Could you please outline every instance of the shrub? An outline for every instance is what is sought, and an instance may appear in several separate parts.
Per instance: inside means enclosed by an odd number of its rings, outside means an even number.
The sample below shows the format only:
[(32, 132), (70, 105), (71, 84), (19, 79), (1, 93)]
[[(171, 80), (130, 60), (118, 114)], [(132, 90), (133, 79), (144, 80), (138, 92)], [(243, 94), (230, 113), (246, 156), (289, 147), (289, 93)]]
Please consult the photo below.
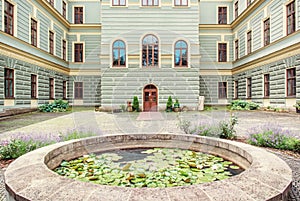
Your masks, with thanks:
[(169, 95), (166, 105), (166, 110), (167, 112), (172, 111), (173, 103), (172, 97), (170, 96)]
[(260, 127), (257, 127), (250, 129), (249, 134), (248, 143), (253, 145), (265, 147), (269, 147), (279, 149), (289, 150), (293, 151), (298, 152), (300, 153), (300, 140), (294, 136), (293, 137), (293, 133), (283, 129), (277, 125), (275, 125), (268, 124)]
[(66, 101), (60, 99), (58, 100), (54, 100), (54, 102), (52, 103), (46, 104), (42, 104), (44, 105), (39, 106), (39, 111), (44, 112), (66, 112), (69, 107), (69, 103)]
[(174, 108), (180, 108), (180, 104), (178, 99), (177, 98), (175, 99)]
[(139, 107), (139, 103), (138, 98), (137, 96), (134, 96), (133, 101), (133, 106), (132, 104), (133, 110), (134, 111), (139, 112), (140, 111)]
[(243, 100), (235, 100), (231, 102), (231, 109), (234, 110), (255, 110), (259, 108), (259, 105), (257, 103), (245, 101)]
[(231, 116), (229, 121), (223, 120), (225, 121), (217, 122), (209, 122), (207, 121), (201, 122), (196, 126), (193, 127), (195, 128), (191, 128), (192, 125), (190, 121), (186, 120), (180, 120), (179, 123), (178, 127), (187, 134), (191, 134), (203, 136), (218, 137), (226, 139), (234, 139), (236, 136), (236, 132), (234, 128), (234, 127), (237, 123), (237, 117), (233, 116)]
[(0, 148), (0, 159), (13, 159), (18, 157), (26, 153), (36, 149), (41, 145), (40, 143), (32, 141), (25, 141), (18, 139), (14, 139), (9, 142), (3, 143), (2, 144)]

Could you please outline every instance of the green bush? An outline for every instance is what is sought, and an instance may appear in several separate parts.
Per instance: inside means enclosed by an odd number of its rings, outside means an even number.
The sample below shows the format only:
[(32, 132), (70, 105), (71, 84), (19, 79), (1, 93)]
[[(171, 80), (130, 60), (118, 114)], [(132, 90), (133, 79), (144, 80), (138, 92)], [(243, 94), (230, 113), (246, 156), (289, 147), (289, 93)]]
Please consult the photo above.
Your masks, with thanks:
[(133, 106), (132, 104), (133, 111), (139, 112), (140, 111), (138, 97), (136, 96), (134, 96), (133, 101)]
[(44, 112), (66, 112), (69, 107), (69, 103), (66, 101), (60, 99), (58, 100), (54, 100), (54, 102), (52, 103), (46, 104), (42, 104), (44, 105), (39, 106), (39, 111)]
[(259, 105), (257, 103), (245, 101), (243, 100), (235, 100), (231, 102), (231, 109), (234, 110), (255, 110), (259, 108)]
[(220, 138), (227, 139), (232, 139), (236, 138), (236, 132), (234, 128), (235, 125), (237, 124), (238, 120), (236, 116), (231, 116), (229, 121), (224, 121), (220, 122), (219, 127), (221, 132), (220, 133)]
[(171, 96), (169, 96), (166, 104), (166, 110), (167, 112), (171, 112), (172, 110), (173, 105), (173, 101)]
[(39, 148), (39, 143), (37, 143), (33, 141), (25, 141), (18, 139), (12, 139), (8, 144), (0, 146), (0, 159), (12, 159), (17, 158), (22, 155), (26, 153), (36, 149)]

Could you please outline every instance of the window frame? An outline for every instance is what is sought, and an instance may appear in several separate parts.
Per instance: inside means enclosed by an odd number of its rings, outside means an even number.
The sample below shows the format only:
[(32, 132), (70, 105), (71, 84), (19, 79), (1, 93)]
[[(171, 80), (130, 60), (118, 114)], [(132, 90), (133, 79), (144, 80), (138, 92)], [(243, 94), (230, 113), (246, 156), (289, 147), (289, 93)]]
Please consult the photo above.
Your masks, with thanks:
[[(127, 57), (126, 56), (126, 43), (122, 40), (115, 40), (112, 45), (112, 66), (115, 67), (126, 67), (127, 62), (126, 61)], [(118, 49), (116, 50), (118, 50), (118, 62), (116, 66), (114, 63), (114, 50)], [(124, 50), (125, 60), (124, 59), (124, 63), (122, 66), (121, 63), (121, 50)], [(117, 47), (113, 46), (118, 42), (122, 42), (124, 45), (124, 47)]]
[(37, 99), (37, 75), (33, 74), (31, 74), (31, 99)]
[(264, 46), (266, 46), (270, 44), (270, 18), (268, 18), (264, 20), (263, 23), (263, 34), (264, 32), (263, 42)]
[(54, 92), (55, 88), (54, 78), (49, 78), (49, 99), (51, 100), (55, 99), (55, 90)]
[[(228, 14), (227, 7), (225, 6), (219, 6), (218, 9), (218, 24), (227, 24), (227, 23), (228, 19), (227, 21)], [(220, 9), (225, 9), (226, 12), (222, 11), (224, 12), (220, 11)]]
[(263, 76), (264, 82), (264, 98), (269, 98), (270, 96), (270, 74), (264, 74), (264, 78)]
[(83, 82), (74, 82), (74, 99), (78, 100), (82, 100), (83, 98)]
[(14, 80), (15, 82), (14, 70), (9, 68), (5, 68), (4, 71), (4, 95), (5, 99), (13, 99), (14, 97)]
[[(297, 87), (296, 80), (296, 69), (295, 67), (293, 68), (286, 69), (286, 93), (287, 97), (295, 97), (297, 92), (295, 91), (297, 90), (296, 85)], [(292, 88), (290, 91), (290, 83), (292, 83)], [(292, 91), (292, 93), (288, 93), (291, 91)], [(290, 72), (292, 72), (292, 76), (291, 74)]]
[[(74, 43), (74, 62), (80, 63), (84, 62), (84, 44), (79, 42), (78, 43)], [(81, 46), (81, 48), (76, 48), (79, 46)], [(81, 59), (78, 59), (79, 58)]]
[(246, 36), (247, 40), (247, 54), (253, 53), (252, 52), (252, 30), (251, 30), (247, 32), (247, 38)]
[(49, 53), (53, 55), (54, 55), (54, 39), (55, 41), (54, 36), (54, 32), (50, 30), (49, 33)]
[(66, 61), (67, 55), (67, 44), (66, 40), (63, 39), (62, 42), (62, 59)]
[[(179, 40), (175, 42), (174, 47), (174, 67), (188, 67), (189, 62), (188, 61), (188, 52), (189, 54), (188, 47), (189, 47), (187, 42), (183, 40)], [(179, 65), (176, 65), (176, 50), (179, 50), (180, 51), (179, 60), (180, 60)], [(176, 46), (179, 42), (183, 42), (186, 46), (185, 48), (179, 47), (178, 49)], [(183, 63), (183, 61), (184, 57), (182, 53), (185, 49), (186, 53), (186, 57), (185, 55), (186, 65), (181, 64)]]
[[(115, 0), (112, 0), (112, 6), (121, 6), (119, 7), (127, 6), (127, 0), (116, 0), (117, 2), (117, 4), (115, 4)], [(124, 3), (123, 5), (121, 1), (124, 1)]]
[[(295, 32), (296, 30), (296, 12), (295, 8), (296, 6), (295, 1), (294, 1), (290, 2), (290, 3), (286, 5), (286, 34), (289, 35)], [(289, 25), (289, 20), (290, 18), (292, 22)], [(291, 30), (288, 28), (291, 27)]]
[(227, 82), (218, 82), (218, 98), (221, 99), (227, 99), (228, 96), (227, 91)]
[(67, 81), (65, 80), (63, 80), (63, 98), (64, 100), (67, 99)]
[(234, 99), (238, 99), (239, 98), (238, 91), (238, 80), (235, 80), (234, 83)]
[(49, 4), (53, 7), (54, 7), (54, 0), (49, 0)]
[(4, 25), (3, 23), (4, 28), (4, 32), (13, 36), (14, 34), (14, 16), (15, 9), (14, 5), (9, 2), (10, 1), (4, 0), (4, 9), (3, 7), (4, 13)]
[[(141, 0), (141, 4), (142, 6), (157, 7), (161, 4), (160, 3), (159, 1), (161, 0)], [(153, 2), (152, 3), (150, 6), (149, 1)], [(146, 4), (143, 3), (147, 2), (146, 3)], [(156, 2), (157, 4), (158, 5), (155, 4)]]
[[(74, 24), (83, 24), (84, 22), (84, 7), (82, 6), (75, 6), (73, 10), (74, 12)], [(82, 9), (81, 11), (79, 10)]]
[(62, 1), (62, 15), (66, 20), (67, 16), (67, 5), (65, 1)]
[[(159, 47), (159, 41), (158, 37), (152, 34), (147, 34), (149, 35), (145, 35), (142, 40), (142, 58), (141, 56), (142, 62), (141, 62), (142, 67), (159, 67), (160, 62), (159, 62), (160, 57), (159, 52), (160, 54)], [(157, 43), (144, 43), (144, 42), (147, 37), (152, 37), (156, 39)], [(152, 62), (150, 66), (149, 64), (150, 48), (148, 47), (152, 47), (151, 50), (152, 55), (153, 53), (153, 57), (151, 58)], [(155, 51), (157, 55), (157, 64), (155, 64)], [(144, 56), (146, 60), (146, 65), (144, 65)], [(144, 51), (146, 51), (146, 55), (145, 56)]]
[(247, 97), (248, 99), (252, 98), (252, 78), (250, 77), (248, 77), (246, 81), (247, 87)]
[[(227, 43), (221, 42), (219, 42), (218, 45), (218, 62), (227, 62)], [(222, 56), (223, 55), (224, 55), (222, 58), (220, 53), (221, 53), (223, 52)], [(225, 45), (225, 49), (224, 47)]]
[(235, 60), (238, 60), (239, 58), (239, 41), (237, 38), (235, 41)]
[[(189, 2), (188, 1), (190, 0), (174, 0), (174, 4), (175, 8), (177, 6), (189, 6)], [(186, 1), (186, 4), (183, 3), (183, 1)], [(181, 3), (177, 4), (177, 2), (178, 1)]]
[(234, 13), (235, 19), (238, 18), (239, 12), (238, 14), (239, 4), (238, 6), (239, 2), (240, 1), (236, 1), (234, 4)]
[(38, 26), (37, 22), (38, 23), (35, 19), (31, 18), (31, 45), (35, 46), (36, 48), (37, 46), (37, 39), (38, 35), (37, 30)]

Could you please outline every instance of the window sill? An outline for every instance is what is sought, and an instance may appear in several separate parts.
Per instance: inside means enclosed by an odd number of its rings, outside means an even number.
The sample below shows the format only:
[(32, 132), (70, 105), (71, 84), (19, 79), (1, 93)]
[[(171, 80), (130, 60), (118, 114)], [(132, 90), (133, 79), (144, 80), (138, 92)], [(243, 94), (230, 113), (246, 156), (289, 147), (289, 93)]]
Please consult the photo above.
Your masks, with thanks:
[(296, 95), (292, 96), (288, 96), (284, 97), (287, 99), (295, 99), (296, 97)]

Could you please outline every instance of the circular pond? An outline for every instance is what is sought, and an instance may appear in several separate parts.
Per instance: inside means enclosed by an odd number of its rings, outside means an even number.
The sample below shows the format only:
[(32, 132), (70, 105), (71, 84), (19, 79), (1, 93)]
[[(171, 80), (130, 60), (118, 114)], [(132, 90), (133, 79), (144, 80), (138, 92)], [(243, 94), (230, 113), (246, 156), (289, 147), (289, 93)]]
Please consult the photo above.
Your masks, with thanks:
[[(221, 200), (225, 201), (240, 200), (287, 200), (287, 195), (291, 186), (292, 176), (292, 172), (286, 163), (276, 156), (262, 149), (246, 144), (225, 140), (191, 135), (171, 134), (115, 134), (88, 138), (59, 143), (42, 148), (21, 156), (10, 165), (5, 172), (5, 185), (7, 193), (7, 200), (11, 201), (16, 200), (80, 200), (133, 201), (198, 200)], [(109, 152), (113, 150), (144, 148), (148, 148), (152, 149), (154, 147), (181, 149), (192, 150), (186, 152), (192, 154), (197, 151), (219, 156), (236, 164), (245, 170), (239, 174), (229, 178), (212, 182), (190, 185), (178, 186), (166, 188), (160, 188), (157, 183), (155, 188), (139, 188), (135, 187), (131, 188), (119, 186), (100, 185), (89, 182), (84, 182), (61, 176), (53, 171), (56, 168), (64, 161), (76, 160), (79, 157), (93, 153)], [(182, 172), (182, 176), (189, 175), (191, 180), (194, 179), (189, 172), (186, 174)], [(126, 169), (126, 165), (130, 169), (128, 162), (121, 167)], [(190, 164), (189, 169), (193, 168), (194, 164)], [(199, 169), (204, 174), (205, 170)], [(181, 163), (187, 167), (186, 163)], [(164, 176), (168, 176), (165, 171)]]
[(153, 148), (149, 149), (136, 149), (116, 150), (105, 153), (86, 155), (71, 161), (63, 161), (54, 171), (60, 175), (76, 179), (82, 181), (105, 185), (129, 187), (159, 187), (161, 188), (205, 183), (229, 178), (229, 177), (240, 173), (244, 170), (230, 161), (213, 155), (189, 150), (164, 148)]

